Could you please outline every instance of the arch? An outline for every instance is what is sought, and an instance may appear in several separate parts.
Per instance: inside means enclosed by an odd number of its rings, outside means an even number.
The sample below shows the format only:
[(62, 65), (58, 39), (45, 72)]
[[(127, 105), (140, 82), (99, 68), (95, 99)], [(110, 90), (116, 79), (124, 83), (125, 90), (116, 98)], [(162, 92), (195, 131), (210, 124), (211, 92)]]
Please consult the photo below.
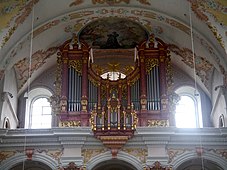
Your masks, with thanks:
[(32, 89), (29, 93), (25, 93), (24, 96), (25, 97), (27, 98), (26, 103), (26, 107), (25, 122), (25, 126), (23, 127), (27, 128), (31, 128), (30, 122), (31, 123), (30, 117), (31, 119), (32, 110), (32, 106), (36, 100), (40, 98), (44, 98), (49, 99), (52, 95), (51, 91), (49, 89), (40, 87), (39, 87)]
[(11, 128), (10, 121), (8, 117), (5, 117), (3, 123), (3, 128), (8, 129), (10, 129)]
[(225, 118), (223, 114), (222, 113), (219, 117), (219, 128), (225, 127)]
[[(189, 127), (194, 123), (194, 125), (196, 128), (203, 127), (202, 121), (201, 102), (200, 94), (196, 88), (189, 86), (182, 86), (175, 89), (175, 93), (179, 95), (181, 99), (180, 100), (176, 106), (175, 121), (176, 121), (177, 115), (180, 115), (182, 109), (186, 110), (185, 109), (186, 105), (188, 108), (187, 110), (189, 111), (188, 113), (184, 111), (184, 113), (191, 114), (194, 112), (194, 114), (189, 117), (189, 119), (185, 120), (186, 122), (184, 123), (185, 122), (181, 119), (184, 119), (186, 115), (181, 115), (179, 120), (183, 126), (188, 124), (190, 118), (194, 120), (196, 122), (192, 122)], [(178, 114), (178, 108), (181, 109)], [(177, 121), (176, 123), (177, 126)], [(188, 123), (186, 123), (187, 121)]]
[[(13, 167), (20, 163), (21, 163), (27, 159), (27, 157), (23, 154), (24, 155), (20, 154), (21, 155), (17, 155), (10, 158), (2, 162), (1, 166), (0, 164), (0, 169), (9, 170)], [(43, 154), (35, 153), (32, 157), (32, 161), (35, 161), (40, 162), (46, 165), (50, 168), (52, 169), (56, 169), (57, 165), (58, 167), (57, 161), (52, 158), (48, 156)]]
[[(118, 160), (126, 162), (128, 164), (129, 164), (137, 170), (139, 170), (143, 169), (143, 163), (135, 157), (126, 153), (122, 151), (120, 151), (117, 156), (116, 160)], [(108, 161), (113, 159), (111, 154), (109, 150), (108, 152), (103, 153), (105, 154), (98, 155), (94, 157), (90, 160), (88, 161), (87, 166), (86, 165), (87, 170), (91, 170), (97, 166), (99, 164), (103, 162)]]
[(224, 170), (227, 166), (227, 163), (225, 159), (216, 155), (217, 154), (211, 153), (212, 152), (206, 153), (206, 152), (202, 154), (202, 157), (199, 157), (196, 152), (188, 152), (190, 153), (186, 153), (178, 156), (171, 164), (173, 168), (177, 170), (181, 165), (188, 161), (196, 159), (201, 158), (204, 160), (207, 160), (211, 162), (214, 162)]

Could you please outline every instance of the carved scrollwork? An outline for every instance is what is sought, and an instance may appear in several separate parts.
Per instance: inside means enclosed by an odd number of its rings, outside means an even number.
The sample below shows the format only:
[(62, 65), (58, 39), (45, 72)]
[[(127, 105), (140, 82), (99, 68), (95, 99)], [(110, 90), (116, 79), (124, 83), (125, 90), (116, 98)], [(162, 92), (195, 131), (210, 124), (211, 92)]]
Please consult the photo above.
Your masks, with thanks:
[(146, 62), (146, 72), (149, 73), (152, 69), (153, 67), (158, 66), (159, 66), (159, 60), (155, 58), (147, 58), (145, 64)]
[(148, 120), (148, 127), (168, 127), (169, 125), (169, 121), (167, 120)]
[(82, 72), (82, 61), (80, 60), (69, 60), (69, 64), (68, 62), (69, 67), (70, 67), (74, 68), (77, 72), (81, 74)]
[(72, 120), (73, 121), (61, 121), (60, 123), (60, 127), (80, 127), (81, 126), (81, 122), (80, 121), (76, 121)]

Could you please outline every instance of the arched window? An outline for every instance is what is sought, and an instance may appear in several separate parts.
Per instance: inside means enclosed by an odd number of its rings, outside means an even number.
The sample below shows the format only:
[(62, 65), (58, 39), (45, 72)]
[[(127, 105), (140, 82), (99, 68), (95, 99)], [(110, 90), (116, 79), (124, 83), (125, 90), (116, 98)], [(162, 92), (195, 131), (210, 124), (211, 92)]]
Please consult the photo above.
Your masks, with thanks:
[(34, 129), (39, 128), (51, 128), (52, 120), (52, 113), (50, 103), (48, 100), (51, 95), (52, 95), (50, 91), (46, 89), (42, 88), (37, 88), (32, 90), (28, 93), (27, 100), (26, 104), (27, 104), (26, 114), (25, 121), (25, 128), (30, 128)]
[(219, 128), (224, 127), (225, 127), (224, 115), (222, 114), (219, 118)]
[(185, 86), (180, 88), (175, 91), (180, 97), (180, 100), (176, 106), (176, 110), (175, 117), (176, 127), (181, 128), (198, 128), (202, 127), (201, 105), (201, 102), (199, 93), (193, 88), (189, 86)]

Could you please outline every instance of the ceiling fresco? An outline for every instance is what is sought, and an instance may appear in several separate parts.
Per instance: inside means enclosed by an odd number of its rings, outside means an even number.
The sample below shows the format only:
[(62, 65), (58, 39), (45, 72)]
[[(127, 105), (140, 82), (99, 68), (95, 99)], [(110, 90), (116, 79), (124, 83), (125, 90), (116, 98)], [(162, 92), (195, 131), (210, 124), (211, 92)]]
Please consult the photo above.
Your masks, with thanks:
[(83, 29), (79, 35), (79, 39), (84, 41), (88, 43), (92, 48), (99, 49), (123, 49), (134, 48), (141, 42), (147, 39), (148, 35), (147, 31), (141, 26), (136, 23), (129, 20), (118, 18), (112, 17), (108, 17), (110, 18), (105, 18), (97, 20), (89, 24)]
[[(31, 13), (33, 5), (35, 5), (40, 0), (31, 0), (33, 1), (25, 0), (21, 1), (15, 0), (1, 0), (0, 3), (0, 42), (2, 42), (0, 46), (0, 49), (4, 46), (16, 30), (19, 25), (23, 23), (29, 14)], [(6, 28), (9, 31), (5, 31)]]
[(192, 5), (192, 9), (200, 20), (205, 21), (208, 26), (213, 33), (216, 38), (223, 48), (226, 48), (227, 46), (227, 1), (225, 0), (206, 0), (208, 1), (200, 0), (188, 0), (190, 1)]
[[(212, 81), (211, 75), (211, 70), (216, 69), (225, 77), (227, 85), (227, 45), (227, 19), (226, 15), (227, 11), (227, 0), (172, 0), (168, 3), (164, 0), (83, 0), (72, 0), (64, 1), (60, 0), (50, 1), (28, 0), (0, 0), (0, 81), (4, 76), (5, 70), (13, 66), (16, 71), (18, 82), (18, 89), (20, 89), (27, 80), (28, 63), (29, 53), (23, 49), (30, 49), (31, 33), (30, 23), (33, 6), (35, 6), (35, 17), (40, 19), (34, 24), (33, 37), (34, 45), (32, 59), (32, 75), (38, 70), (45, 70), (45, 62), (55, 54), (55, 48), (60, 45), (74, 34), (79, 35), (81, 40), (85, 41), (94, 48), (99, 49), (123, 49), (132, 48), (142, 40), (146, 39), (147, 35), (153, 33), (157, 37), (161, 38), (168, 44), (170, 44), (170, 51), (181, 58), (183, 63), (182, 71), (186, 65), (192, 69), (191, 61), (192, 57), (190, 35), (191, 37), (191, 30), (189, 22), (188, 7), (192, 4), (193, 29), (193, 36), (195, 43), (196, 69), (198, 77), (204, 84), (205, 87), (209, 88), (209, 82)], [(178, 37), (183, 35), (183, 39)], [(179, 2), (182, 6), (179, 8)]]

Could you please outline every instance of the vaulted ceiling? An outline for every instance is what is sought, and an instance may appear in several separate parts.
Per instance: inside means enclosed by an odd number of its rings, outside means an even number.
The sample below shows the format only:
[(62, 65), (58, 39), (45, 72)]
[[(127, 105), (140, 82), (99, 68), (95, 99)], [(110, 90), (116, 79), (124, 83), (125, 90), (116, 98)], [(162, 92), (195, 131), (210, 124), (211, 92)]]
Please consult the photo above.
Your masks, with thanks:
[[(225, 0), (158, 0), (59, 0), (49, 1), (51, 0), (0, 0), (0, 79), (4, 78), (4, 73), (9, 69), (14, 68), (16, 74), (18, 90), (19, 94), (24, 89), (30, 73), (32, 81), (49, 68), (56, 64), (57, 52), (59, 46), (63, 44), (66, 40), (71, 39), (73, 35), (80, 35), (80, 32), (84, 36), (94, 35), (88, 31), (95, 30), (99, 26), (104, 26), (97, 23), (102, 20), (113, 18), (119, 18), (123, 19), (130, 30), (133, 21), (148, 34), (153, 34), (168, 44), (173, 64), (178, 67), (193, 78), (193, 71), (196, 71), (198, 78), (198, 83), (209, 95), (214, 69), (223, 75), (223, 79), (227, 79), (227, 1)], [(107, 35), (113, 33), (113, 28), (110, 33), (106, 32)], [(86, 30), (88, 26), (95, 29), (90, 29)], [(96, 28), (91, 26), (96, 24)], [(115, 29), (120, 29), (115, 25)], [(193, 57), (193, 49), (195, 53)], [(193, 63), (194, 59), (195, 65)]]

